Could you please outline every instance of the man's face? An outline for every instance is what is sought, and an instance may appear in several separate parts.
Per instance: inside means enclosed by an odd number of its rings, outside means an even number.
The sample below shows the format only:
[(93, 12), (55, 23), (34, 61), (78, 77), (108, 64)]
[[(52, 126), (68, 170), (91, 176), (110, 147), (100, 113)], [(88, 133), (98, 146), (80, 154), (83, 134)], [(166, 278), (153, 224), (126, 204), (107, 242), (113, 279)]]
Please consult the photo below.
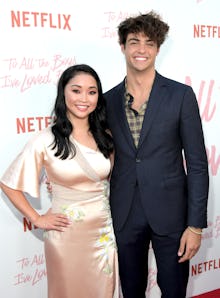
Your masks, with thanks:
[(127, 67), (128, 70), (143, 71), (154, 68), (155, 62), (156, 57), (159, 51), (156, 42), (155, 42), (151, 40), (143, 33), (129, 33), (127, 37), (127, 39), (125, 45), (121, 45), (121, 49), (125, 56)]

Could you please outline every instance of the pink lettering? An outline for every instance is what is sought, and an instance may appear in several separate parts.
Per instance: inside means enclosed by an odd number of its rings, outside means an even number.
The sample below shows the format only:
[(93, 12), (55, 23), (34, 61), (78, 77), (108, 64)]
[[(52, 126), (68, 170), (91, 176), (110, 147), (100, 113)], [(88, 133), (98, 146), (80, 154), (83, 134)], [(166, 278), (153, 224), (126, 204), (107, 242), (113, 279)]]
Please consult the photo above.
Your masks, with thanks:
[(216, 176), (220, 165), (220, 155), (216, 156), (216, 148), (213, 144), (213, 146), (211, 146), (211, 150), (210, 150), (206, 148), (207, 153), (208, 163), (209, 163), (211, 172), (213, 176)]
[(45, 269), (41, 270), (36, 269), (33, 277), (32, 285), (34, 285), (43, 279), (47, 274)]
[[(202, 111), (202, 105), (204, 90), (206, 83), (205, 81), (201, 81), (199, 91), (197, 101), (198, 99), (198, 104), (200, 109), (201, 119), (208, 122), (212, 119), (216, 110), (216, 104), (215, 102), (211, 108), (211, 103), (212, 95), (214, 84), (214, 80), (210, 80), (208, 88), (207, 97), (204, 107)], [(185, 80), (186, 84), (192, 86), (192, 82), (190, 78), (190, 77), (187, 76)]]

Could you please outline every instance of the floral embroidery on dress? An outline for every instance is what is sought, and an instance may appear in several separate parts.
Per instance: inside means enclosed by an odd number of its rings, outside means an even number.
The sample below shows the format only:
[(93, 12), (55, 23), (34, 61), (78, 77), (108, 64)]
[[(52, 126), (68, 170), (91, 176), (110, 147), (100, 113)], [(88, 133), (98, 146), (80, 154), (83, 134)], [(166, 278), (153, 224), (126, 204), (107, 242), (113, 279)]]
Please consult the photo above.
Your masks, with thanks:
[(110, 189), (110, 185), (108, 180), (104, 180), (103, 183), (104, 190), (103, 191), (104, 196), (109, 199)]
[(77, 208), (71, 205), (64, 205), (62, 206), (61, 207), (61, 212), (66, 215), (67, 215), (68, 218), (76, 222), (82, 221), (85, 216), (85, 214), (83, 210), (81, 209), (83, 208)]
[(109, 186), (109, 182), (106, 180), (102, 182), (103, 184), (103, 193), (104, 197), (103, 204), (103, 210), (107, 211), (110, 217), (110, 211), (109, 196), (110, 191)]
[(105, 265), (103, 271), (107, 274), (111, 274), (113, 271), (109, 263), (109, 256), (112, 249), (116, 247), (115, 242), (115, 240), (112, 227), (110, 226), (106, 226), (108, 227), (99, 230), (99, 236), (96, 242), (95, 246), (99, 248), (99, 250), (97, 253), (97, 257), (105, 263)]
[(105, 263), (103, 271), (107, 274), (110, 274), (114, 271), (109, 263), (109, 257), (113, 248), (114, 250), (116, 247), (115, 237), (113, 231), (112, 221), (111, 217), (109, 199), (109, 183), (106, 179), (103, 183), (103, 192), (104, 198), (102, 207), (104, 211), (107, 211), (108, 217), (106, 223), (106, 227), (99, 229), (99, 236), (97, 240), (96, 241), (95, 246), (99, 248), (99, 250), (97, 253), (97, 257)]
[(108, 226), (112, 226), (112, 220), (110, 206), (109, 199), (110, 189), (109, 185), (109, 181), (105, 180), (103, 183), (104, 188), (103, 189), (103, 193), (104, 197), (103, 202), (103, 210), (107, 212), (108, 216), (106, 224)]

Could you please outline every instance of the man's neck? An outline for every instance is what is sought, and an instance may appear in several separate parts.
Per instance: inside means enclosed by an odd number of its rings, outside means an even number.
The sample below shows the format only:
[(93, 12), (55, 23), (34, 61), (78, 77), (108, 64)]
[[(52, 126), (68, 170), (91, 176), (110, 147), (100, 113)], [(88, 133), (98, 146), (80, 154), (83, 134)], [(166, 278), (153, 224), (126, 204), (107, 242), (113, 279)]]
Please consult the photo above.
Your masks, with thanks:
[(135, 73), (128, 72), (126, 77), (127, 83), (127, 91), (132, 95), (134, 99), (133, 101), (132, 108), (138, 111), (139, 111), (140, 108), (149, 98), (156, 73), (154, 68), (151, 72), (145, 73)]
[(132, 94), (138, 94), (148, 90), (149, 91), (151, 90), (155, 77), (156, 73), (155, 69), (152, 69), (152, 70), (144, 72), (140, 72), (134, 71), (136, 72), (129, 71), (127, 72), (127, 76), (126, 76), (128, 91)]
[(155, 69), (152, 69), (152, 70), (145, 72), (136, 72), (128, 71), (126, 76), (127, 82), (128, 90), (132, 93), (140, 92), (142, 90), (151, 89), (154, 81), (156, 72)]

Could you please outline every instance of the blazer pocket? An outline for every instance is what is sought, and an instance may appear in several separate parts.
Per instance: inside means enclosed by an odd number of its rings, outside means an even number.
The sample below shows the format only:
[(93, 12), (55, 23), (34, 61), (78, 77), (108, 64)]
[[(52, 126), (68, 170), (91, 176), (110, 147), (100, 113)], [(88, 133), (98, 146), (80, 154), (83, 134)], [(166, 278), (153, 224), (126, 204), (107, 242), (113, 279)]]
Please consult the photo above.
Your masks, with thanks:
[(167, 178), (164, 180), (164, 184), (166, 189), (170, 189), (171, 191), (171, 189), (180, 188), (184, 188), (186, 184), (186, 177), (184, 176), (178, 176), (174, 177)]

